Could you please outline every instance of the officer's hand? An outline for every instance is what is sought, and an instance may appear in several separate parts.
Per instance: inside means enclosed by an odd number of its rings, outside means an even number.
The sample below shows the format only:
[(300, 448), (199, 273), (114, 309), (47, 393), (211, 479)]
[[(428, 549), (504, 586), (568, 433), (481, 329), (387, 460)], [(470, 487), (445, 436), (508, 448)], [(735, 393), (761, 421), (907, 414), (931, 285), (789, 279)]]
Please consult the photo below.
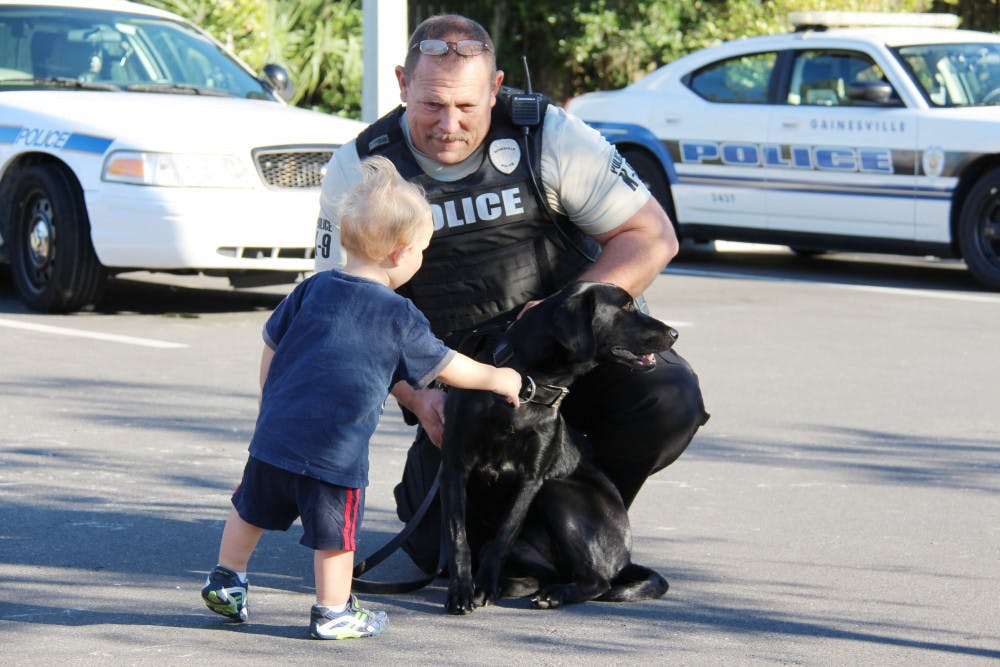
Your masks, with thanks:
[(442, 442), (444, 426), (444, 409), (446, 393), (438, 389), (423, 389), (415, 392), (407, 406), (417, 417), (421, 426), (435, 446), (440, 447)]

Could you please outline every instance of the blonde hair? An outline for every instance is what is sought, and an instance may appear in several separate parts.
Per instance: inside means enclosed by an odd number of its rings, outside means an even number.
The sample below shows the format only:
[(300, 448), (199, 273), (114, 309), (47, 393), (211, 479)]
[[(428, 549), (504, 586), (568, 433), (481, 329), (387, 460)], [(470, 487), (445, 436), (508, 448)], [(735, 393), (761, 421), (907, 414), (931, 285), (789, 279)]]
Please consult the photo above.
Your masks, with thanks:
[(382, 261), (398, 248), (412, 243), (416, 237), (420, 222), (431, 220), (431, 210), (420, 186), (409, 182), (402, 178), (392, 163), (386, 157), (376, 156), (365, 159), (361, 164), (363, 174), (362, 181), (349, 190), (339, 202), (340, 242), (345, 251), (376, 261)]

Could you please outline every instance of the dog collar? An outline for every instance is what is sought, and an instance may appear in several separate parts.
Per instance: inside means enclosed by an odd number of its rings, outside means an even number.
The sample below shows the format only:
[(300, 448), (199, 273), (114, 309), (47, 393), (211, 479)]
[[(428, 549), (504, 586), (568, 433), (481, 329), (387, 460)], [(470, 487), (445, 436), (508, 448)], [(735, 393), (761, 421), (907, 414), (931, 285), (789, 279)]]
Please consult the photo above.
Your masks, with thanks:
[(518, 397), (521, 402), (538, 404), (554, 409), (558, 409), (562, 401), (569, 393), (569, 388), (556, 385), (538, 385), (531, 376), (525, 375), (523, 378), (521, 391)]
[[(521, 402), (541, 405), (555, 409), (559, 408), (562, 401), (569, 392), (569, 388), (556, 385), (537, 384), (531, 376), (523, 375), (522, 387), (518, 397)], [(506, 340), (501, 340), (494, 350), (492, 357), (495, 366), (504, 366), (513, 358), (513, 350)]]

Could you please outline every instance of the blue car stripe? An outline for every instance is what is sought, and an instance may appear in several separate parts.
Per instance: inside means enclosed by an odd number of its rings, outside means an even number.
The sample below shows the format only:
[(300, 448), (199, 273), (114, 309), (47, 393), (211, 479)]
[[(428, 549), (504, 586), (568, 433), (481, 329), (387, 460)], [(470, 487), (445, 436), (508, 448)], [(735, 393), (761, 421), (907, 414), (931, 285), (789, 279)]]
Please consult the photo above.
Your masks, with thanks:
[(113, 142), (115, 140), (104, 137), (101, 137), (79, 133), (73, 133), (67, 140), (62, 149), (99, 154), (103, 154)]
[(18, 126), (0, 125), (0, 143), (13, 144), (22, 128)]
[(18, 143), (31, 147), (70, 150), (89, 153), (104, 154), (115, 139), (80, 133), (68, 133), (56, 130), (41, 130), (10, 125), (0, 125), (0, 144), (13, 144)]
[(823, 183), (812, 181), (792, 181), (753, 179), (721, 176), (691, 175), (679, 173), (679, 184), (718, 187), (739, 187), (743, 188), (818, 194), (895, 197), (917, 199), (949, 199), (952, 195), (952, 189), (931, 188), (915, 186), (865, 185), (837, 183)]

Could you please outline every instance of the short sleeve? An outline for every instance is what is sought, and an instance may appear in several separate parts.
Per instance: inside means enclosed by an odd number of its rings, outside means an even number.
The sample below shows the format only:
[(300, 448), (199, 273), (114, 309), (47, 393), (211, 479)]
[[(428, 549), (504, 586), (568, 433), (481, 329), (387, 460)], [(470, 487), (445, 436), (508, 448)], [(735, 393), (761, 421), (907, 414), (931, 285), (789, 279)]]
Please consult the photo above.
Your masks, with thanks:
[(273, 350), (276, 349), (299, 311), (306, 293), (312, 281), (306, 280), (299, 285), (279, 303), (265, 324), (263, 332), (263, 338), (266, 345)]
[(613, 145), (608, 142), (599, 132), (576, 117), (555, 106), (549, 106), (545, 118), (542, 137), (541, 175), (548, 202), (553, 209), (566, 215), (585, 233), (592, 235), (608, 232), (623, 224), (644, 206), (650, 197), (649, 191)]
[(409, 314), (409, 325), (404, 331), (399, 364), (393, 384), (403, 379), (416, 389), (425, 388), (439, 375), (456, 354), (433, 334), (427, 319), (412, 303), (407, 302)]

